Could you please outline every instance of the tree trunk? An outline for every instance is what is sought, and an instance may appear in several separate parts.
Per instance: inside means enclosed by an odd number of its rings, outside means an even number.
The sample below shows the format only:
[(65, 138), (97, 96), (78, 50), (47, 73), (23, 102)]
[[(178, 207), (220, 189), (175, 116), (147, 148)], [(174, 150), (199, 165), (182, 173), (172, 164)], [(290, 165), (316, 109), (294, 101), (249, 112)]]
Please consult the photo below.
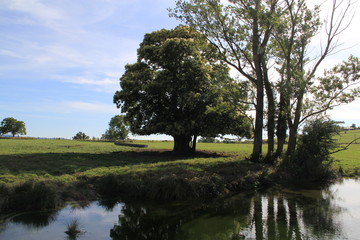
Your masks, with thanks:
[(267, 123), (268, 143), (268, 151), (264, 161), (269, 164), (273, 164), (275, 159), (273, 156), (274, 150), (274, 145), (275, 125), (275, 103), (273, 90), (268, 78), (266, 74), (265, 75), (264, 82), (268, 103), (268, 119)]
[(252, 152), (251, 160), (254, 162), (259, 162), (262, 152), (262, 139), (263, 141), (262, 135), (263, 131), (264, 95), (264, 83), (262, 67), (262, 53), (260, 43), (258, 20), (258, 16), (257, 15), (259, 11), (260, 6), (259, 1), (255, 1), (255, 13), (253, 17), (252, 42), (253, 59), (255, 67), (256, 79), (256, 115), (255, 120), (254, 139), (253, 154)]
[(198, 135), (194, 135), (193, 137), (192, 146), (192, 152), (195, 153), (196, 151), (197, 136)]
[(190, 146), (191, 137), (186, 135), (176, 135), (178, 136), (173, 136), (174, 140), (174, 145), (173, 152), (178, 154), (185, 155), (190, 154), (192, 153), (192, 149)]
[(289, 156), (293, 154), (296, 148), (297, 139), (298, 125), (294, 125), (289, 128), (289, 139), (288, 146), (286, 154), (287, 155)]
[(259, 162), (262, 152), (262, 144), (263, 138), (262, 140), (263, 126), (263, 101), (264, 95), (263, 88), (263, 84), (261, 79), (257, 79), (257, 97), (256, 104), (257, 102), (256, 111), (255, 123), (254, 136), (254, 141), (253, 152), (251, 158), (253, 162)]
[(277, 147), (275, 155), (275, 157), (280, 157), (282, 154), (286, 139), (287, 123), (287, 111), (288, 107), (287, 102), (284, 95), (288, 93), (281, 93), (280, 98), (279, 107), (279, 111), (277, 123), (277, 128), (276, 132), (277, 138)]
[(294, 117), (293, 123), (290, 123), (289, 121), (289, 139), (288, 148), (286, 154), (287, 155), (289, 156), (293, 154), (296, 148), (297, 138), (301, 115), (303, 104), (304, 88), (299, 94), (299, 95), (297, 98), (297, 103), (295, 112)]

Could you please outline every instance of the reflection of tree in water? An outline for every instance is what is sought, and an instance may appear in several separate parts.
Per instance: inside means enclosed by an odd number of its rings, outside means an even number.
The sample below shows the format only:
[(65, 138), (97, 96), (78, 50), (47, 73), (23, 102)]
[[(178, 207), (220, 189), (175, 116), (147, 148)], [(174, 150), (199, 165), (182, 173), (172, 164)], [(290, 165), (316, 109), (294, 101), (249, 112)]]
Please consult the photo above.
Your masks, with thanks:
[(256, 239), (297, 239), (337, 239), (341, 232), (341, 226), (337, 222), (338, 216), (343, 210), (333, 202), (335, 196), (329, 191), (313, 191), (318, 193), (318, 196), (305, 196), (299, 193), (292, 193), (274, 192), (262, 195), (258, 194), (253, 197), (250, 211), (252, 215), (252, 220), (250, 228), (242, 230), (241, 234), (247, 238)]
[(305, 225), (311, 227), (313, 234), (319, 237), (330, 234), (331, 235), (340, 235), (342, 227), (339, 221), (338, 216), (345, 210), (336, 204), (335, 194), (328, 190), (323, 190), (321, 197), (313, 199), (306, 201), (299, 201), (298, 204), (302, 210), (303, 220)]
[(230, 239), (234, 240), (239, 239), (282, 239), (286, 240), (299, 239), (337, 239), (341, 234), (341, 227), (337, 222), (338, 216), (343, 210), (335, 204), (333, 192), (326, 191), (313, 191), (312, 196), (296, 192), (287, 192), (275, 191), (262, 194), (241, 195), (228, 199), (214, 202), (210, 204), (176, 205), (165, 207), (134, 204), (125, 204), (119, 219), (119, 223), (111, 231), (112, 240), (123, 239), (162, 239), (166, 240), (175, 239), (219, 239)]
[(98, 202), (99, 206), (103, 207), (105, 211), (109, 212), (113, 211), (114, 207), (119, 203), (119, 200), (117, 200), (114, 198), (100, 198)]
[(122, 210), (122, 213), (119, 217), (119, 224), (114, 226), (110, 233), (110, 235), (113, 240), (124, 239), (135, 239), (139, 240), (144, 239), (160, 239), (164, 240), (175, 239), (176, 234), (177, 235), (182, 224), (194, 217), (194, 213), (187, 208), (189, 206), (179, 205), (169, 206), (169, 208), (161, 208), (153, 206), (149, 206), (145, 207), (137, 204), (125, 204)]
[[(227, 218), (229, 215), (233, 217), (239, 215), (247, 217), (249, 206), (238, 207), (239, 205), (235, 206), (233, 201), (226, 201), (216, 202), (209, 204), (170, 205), (166, 207), (152, 206), (144, 206), (136, 204), (125, 204), (119, 217), (119, 223), (112, 228), (110, 235), (113, 240), (124, 239), (162, 239), (166, 240), (175, 239), (200, 239), (199, 236), (193, 237), (194, 233), (187, 224), (200, 217), (206, 214), (209, 219), (216, 217), (223, 216)], [(206, 222), (206, 228), (210, 231), (215, 230), (214, 233), (221, 229), (222, 224)], [(234, 228), (230, 230), (230, 234), (226, 234), (225, 239), (229, 239), (229, 236), (232, 236), (234, 232), (237, 232), (241, 229), (236, 225), (230, 225)], [(246, 204), (249, 202), (244, 200), (241, 204)], [(232, 219), (231, 223), (235, 223)], [(204, 235), (204, 239), (208, 239)], [(195, 230), (195, 232), (201, 232), (196, 230)]]
[(48, 211), (32, 213), (19, 215), (12, 218), (12, 222), (22, 224), (29, 228), (33, 228), (38, 229), (48, 226), (51, 223), (56, 220), (58, 215), (58, 211), (54, 210), (55, 211)]

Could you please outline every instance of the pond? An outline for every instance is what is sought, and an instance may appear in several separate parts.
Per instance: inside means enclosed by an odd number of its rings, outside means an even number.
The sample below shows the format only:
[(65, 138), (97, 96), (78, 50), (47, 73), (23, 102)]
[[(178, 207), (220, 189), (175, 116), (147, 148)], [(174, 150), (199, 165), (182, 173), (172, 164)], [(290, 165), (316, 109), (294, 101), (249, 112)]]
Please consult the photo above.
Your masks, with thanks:
[[(51, 239), (97, 239), (115, 240), (122, 239), (135, 240), (148, 239), (164, 240), (177, 239), (188, 240), (215, 239), (219, 240), (226, 239), (234, 240), (239, 239), (359, 239), (360, 233), (360, 180), (348, 179), (322, 189), (311, 188), (303, 189), (272, 189), (262, 192), (241, 194), (228, 198), (205, 203), (156, 203), (100, 201), (78, 206), (68, 206), (60, 210), (29, 213), (15, 216), (0, 222), (0, 239), (34, 240)], [(76, 218), (83, 233), (73, 237), (67, 236), (65, 232), (68, 224)]]

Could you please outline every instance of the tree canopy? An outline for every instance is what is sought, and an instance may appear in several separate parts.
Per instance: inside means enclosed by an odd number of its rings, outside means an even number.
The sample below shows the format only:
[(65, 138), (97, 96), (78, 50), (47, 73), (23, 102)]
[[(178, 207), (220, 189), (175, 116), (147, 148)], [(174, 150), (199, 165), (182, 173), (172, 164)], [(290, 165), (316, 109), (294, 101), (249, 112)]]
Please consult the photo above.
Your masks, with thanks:
[[(246, 97), (246, 92), (241, 92), (237, 84), (229, 75), (229, 69), (226, 64), (219, 60), (219, 56), (215, 48), (207, 42), (203, 35), (189, 27), (180, 26), (170, 30), (161, 30), (146, 34), (138, 50), (138, 58), (136, 63), (126, 65), (124, 74), (120, 79), (121, 90), (115, 93), (114, 101), (125, 115), (125, 119), (129, 122), (131, 131), (136, 134), (144, 135), (155, 134), (166, 134), (174, 137), (174, 151), (184, 153), (190, 152), (195, 149), (196, 136), (214, 136), (218, 134), (231, 134), (242, 135), (248, 132), (248, 121), (238, 110), (239, 106), (245, 107), (238, 102)], [(189, 144), (193, 136), (193, 150)]]
[(117, 115), (113, 117), (112, 117), (109, 123), (109, 127), (102, 136), (103, 139), (118, 140), (123, 140), (127, 138), (129, 133), (129, 128), (127, 123), (125, 122), (124, 117), (123, 115)]
[(77, 133), (73, 138), (73, 140), (87, 140), (91, 138), (84, 133), (80, 131), (80, 132)]
[(26, 135), (26, 129), (25, 124), (23, 121), (19, 121), (14, 118), (10, 117), (9, 117), (2, 120), (0, 128), (0, 134), (2, 134), (11, 133), (14, 137), (16, 134), (25, 135)]

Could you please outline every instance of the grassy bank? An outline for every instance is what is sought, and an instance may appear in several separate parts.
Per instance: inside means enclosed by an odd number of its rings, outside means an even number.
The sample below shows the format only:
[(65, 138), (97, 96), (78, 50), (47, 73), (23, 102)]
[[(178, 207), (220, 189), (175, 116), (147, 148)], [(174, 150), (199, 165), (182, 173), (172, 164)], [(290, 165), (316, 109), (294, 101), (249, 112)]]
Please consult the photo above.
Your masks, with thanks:
[[(122, 146), (117, 146), (109, 142), (76, 141), (68, 140), (0, 139), (0, 209), (9, 211), (51, 208), (61, 205), (64, 201), (94, 200), (101, 195), (118, 195), (133, 197), (144, 197), (152, 199), (182, 199), (221, 196), (230, 192), (236, 192), (266, 185), (271, 177), (274, 170), (260, 164), (253, 164), (244, 159), (251, 154), (252, 144), (199, 143), (197, 155), (189, 157), (182, 157), (174, 155), (170, 152), (173, 143), (156, 141), (136, 141), (136, 143), (149, 145), (148, 149), (140, 149)], [(333, 167), (337, 169), (341, 167), (345, 175), (354, 176), (359, 173), (360, 165), (360, 144), (350, 146), (349, 151), (338, 152), (335, 156), (338, 160)]]

